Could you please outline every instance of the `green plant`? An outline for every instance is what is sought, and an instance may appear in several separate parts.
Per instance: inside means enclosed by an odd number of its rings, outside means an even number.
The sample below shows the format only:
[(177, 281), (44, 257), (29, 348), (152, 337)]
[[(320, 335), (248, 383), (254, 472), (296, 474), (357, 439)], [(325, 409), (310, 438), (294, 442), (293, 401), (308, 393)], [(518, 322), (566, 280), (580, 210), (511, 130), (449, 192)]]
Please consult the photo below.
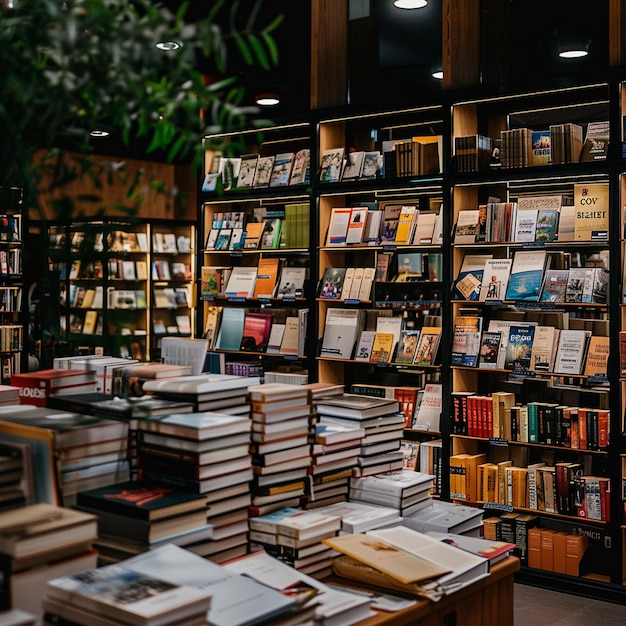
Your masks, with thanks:
[[(259, 24), (262, 0), (218, 0), (207, 4), (207, 16), (192, 23), (185, 19), (189, 3), (183, 2), (175, 12), (160, 4), (144, 0), (3, 0), (0, 10), (0, 82), (3, 92), (0, 101), (0, 184), (24, 187), (27, 201), (34, 206), (37, 168), (60, 149), (84, 155), (92, 154), (95, 147), (89, 132), (98, 129), (119, 133), (125, 144), (144, 140), (148, 153), (159, 151), (170, 161), (183, 158), (197, 167), (202, 159), (201, 138), (206, 133), (236, 130), (250, 124), (251, 109), (242, 106), (244, 92), (234, 76), (228, 76), (228, 56), (235, 48), (246, 63), (268, 69), (279, 60), (274, 33), (283, 19), (279, 15)], [(175, 42), (183, 45), (176, 50), (162, 50), (156, 47), (157, 42)], [(199, 59), (213, 71), (201, 73), (197, 68)], [(90, 166), (87, 158), (80, 169)]]

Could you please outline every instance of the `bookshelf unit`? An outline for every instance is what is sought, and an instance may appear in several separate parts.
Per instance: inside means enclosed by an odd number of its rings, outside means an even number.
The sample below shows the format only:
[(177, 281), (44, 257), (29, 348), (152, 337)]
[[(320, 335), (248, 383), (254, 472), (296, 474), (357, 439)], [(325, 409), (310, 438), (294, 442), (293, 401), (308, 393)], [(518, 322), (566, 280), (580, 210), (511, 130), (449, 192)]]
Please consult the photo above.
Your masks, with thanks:
[[(70, 224), (52, 224), (48, 226), (48, 253), (50, 270), (57, 272), (61, 283), (61, 340), (66, 342), (71, 352), (99, 353), (143, 360), (158, 359), (158, 341), (164, 335), (189, 336), (193, 333), (194, 306), (193, 293), (195, 260), (193, 250), (195, 235), (193, 224), (161, 222), (148, 223), (126, 220), (78, 220)], [(176, 323), (178, 314), (188, 318), (189, 329), (182, 333)], [(158, 322), (166, 329), (163, 333), (151, 333)], [(158, 306), (160, 292), (164, 300), (162, 308)], [(169, 248), (164, 248), (166, 234)], [(173, 272), (180, 269), (180, 275)]]
[[(483, 507), (488, 515), (500, 516), (503, 529), (517, 512), (519, 522), (544, 528), (547, 543), (552, 532), (586, 537), (588, 547), (575, 575), (546, 570), (530, 559), (530, 546), (523, 548), (521, 577), (545, 586), (620, 591), (611, 583), (622, 583), (622, 564), (610, 556), (621, 551), (621, 509), (615, 496), (622, 406), (616, 393), (612, 361), (600, 364), (601, 375), (585, 368), (591, 360), (582, 336), (587, 329), (605, 356), (615, 348), (617, 311), (615, 296), (620, 287), (615, 272), (609, 273), (609, 259), (621, 258), (615, 233), (617, 183), (610, 155), (581, 162), (566, 155), (578, 137), (581, 152), (590, 122), (609, 121), (611, 113), (609, 84), (595, 84), (566, 89), (473, 99), (457, 97), (452, 106), (451, 219), (456, 228), (449, 234), (452, 248), (450, 333), (452, 349), (448, 361), (451, 370), (450, 391), (444, 411), (450, 418), (450, 498)], [(543, 163), (539, 135), (519, 130), (551, 131), (557, 163)], [(502, 138), (499, 164), (494, 163), (493, 144), (480, 156), (478, 136)], [(579, 362), (573, 363), (565, 339), (574, 330), (584, 349)], [(605, 222), (587, 230), (580, 212), (587, 211), (585, 202), (597, 210), (587, 217)], [(556, 201), (559, 224), (555, 237), (545, 231)], [(538, 261), (537, 281), (531, 285), (523, 261)], [(528, 343), (542, 335), (544, 350), (532, 353)], [(508, 284), (502, 285), (499, 269), (509, 263)], [(550, 327), (560, 330), (559, 344), (552, 344)], [(585, 279), (596, 284), (596, 291), (582, 291)], [(498, 335), (491, 336), (495, 350), (484, 339), (484, 331)], [(571, 198), (573, 206), (553, 199), (557, 196)], [(595, 191), (606, 193), (599, 209)], [(537, 139), (537, 152), (533, 153), (533, 139)], [(474, 319), (482, 320), (477, 332)], [(606, 485), (609, 495), (599, 495)], [(505, 227), (510, 211), (510, 229)], [(491, 281), (495, 291), (487, 293)]]
[[(205, 137), (206, 160), (200, 195), (197, 279), (198, 308), (197, 335), (206, 337), (217, 368), (223, 368), (228, 373), (244, 374), (278, 372), (300, 383), (309, 379), (310, 353), (306, 341), (309, 321), (311, 289), (310, 174), (310, 124), (296, 123), (248, 131), (235, 135)], [(211, 171), (220, 173), (213, 179)]]
[[(441, 360), (438, 350), (420, 360), (416, 355), (426, 344), (427, 328), (433, 329), (435, 343), (441, 339), (443, 303), (446, 297), (443, 279), (442, 219), (443, 181), (441, 170), (442, 157), (443, 112), (440, 105), (361, 115), (324, 116), (318, 123), (318, 174), (314, 181), (318, 218), (316, 238), (319, 244), (316, 270), (317, 376), (320, 381), (344, 384), (347, 392), (393, 397), (399, 400), (405, 413), (405, 438), (415, 442), (439, 440), (440, 427), (438, 414), (420, 425), (413, 421), (414, 409), (428, 384), (435, 390), (441, 389)], [(359, 154), (378, 155), (379, 169), (355, 177), (353, 163)], [(344, 152), (345, 164), (338, 180), (328, 180), (326, 161), (329, 155)], [(427, 470), (436, 471), (431, 462)]]
[(178, 222), (165, 221), (150, 223), (150, 265), (151, 303), (149, 310), (149, 326), (151, 330), (150, 354), (151, 360), (160, 360), (160, 340), (166, 336), (193, 337), (195, 330), (195, 246), (196, 241), (195, 224), (188, 222)]
[(25, 312), (27, 308), (26, 295), (24, 291), (23, 263), (24, 237), (28, 227), (24, 224), (23, 204), (23, 191), (18, 188), (0, 188), (0, 356), (0, 383), (10, 384), (11, 374), (25, 371), (28, 353), (23, 348), (25, 340)]

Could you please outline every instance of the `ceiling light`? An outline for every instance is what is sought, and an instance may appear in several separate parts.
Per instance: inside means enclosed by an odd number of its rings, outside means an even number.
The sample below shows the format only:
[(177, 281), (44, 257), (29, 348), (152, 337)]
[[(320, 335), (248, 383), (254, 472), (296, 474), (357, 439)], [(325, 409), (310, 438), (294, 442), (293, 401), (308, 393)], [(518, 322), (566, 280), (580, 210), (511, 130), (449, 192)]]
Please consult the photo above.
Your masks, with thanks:
[(439, 80), (443, 80), (444, 75), (443, 70), (439, 69), (432, 72), (432, 77)]
[(277, 93), (263, 93), (258, 95), (257, 95), (255, 99), (256, 103), (260, 106), (274, 106), (280, 103), (280, 99)]
[(182, 47), (182, 43), (174, 41), (165, 41), (156, 43), (156, 47), (161, 50), (168, 51), (176, 50)]
[(589, 40), (579, 40), (577, 41), (574, 40), (560, 43), (558, 47), (558, 51), (559, 57), (568, 59), (586, 57), (589, 53)]
[(95, 129), (91, 131), (90, 132), (90, 136), (96, 138), (102, 138), (107, 137), (111, 134), (108, 131), (100, 129)]
[(397, 8), (406, 9), (417, 9), (425, 7), (428, 3), (427, 0), (394, 0), (394, 4)]

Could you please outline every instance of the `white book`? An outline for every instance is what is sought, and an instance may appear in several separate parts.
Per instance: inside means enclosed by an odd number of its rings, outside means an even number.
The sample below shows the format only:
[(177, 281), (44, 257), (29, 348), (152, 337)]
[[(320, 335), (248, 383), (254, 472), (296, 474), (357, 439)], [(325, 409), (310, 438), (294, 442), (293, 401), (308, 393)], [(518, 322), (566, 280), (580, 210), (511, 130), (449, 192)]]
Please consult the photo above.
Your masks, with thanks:
[(508, 258), (502, 259), (498, 258), (486, 259), (483, 276), (479, 297), (479, 301), (484, 302), (498, 302), (504, 300), (509, 279), (512, 263), (512, 259)]
[(361, 318), (360, 311), (355, 309), (342, 309), (335, 308), (327, 310), (324, 329), (324, 333), (321, 350), (321, 356), (326, 357), (347, 359), (351, 358), (356, 339), (361, 327)]
[(378, 316), (376, 320), (376, 333), (391, 333), (394, 337), (394, 347), (396, 346), (400, 339), (403, 323), (403, 318), (397, 315), (395, 316)]
[(363, 243), (372, 246), (378, 245), (380, 238), (380, 234), (383, 212), (380, 210), (372, 209), (368, 209), (366, 223), (362, 239)]
[(520, 209), (519, 203), (518, 205), (516, 215), (516, 220), (513, 229), (513, 241), (518, 242), (535, 242), (535, 237), (538, 209)]
[(588, 342), (591, 335), (591, 331), (583, 330), (568, 330), (560, 330), (557, 352), (555, 358), (554, 373), (578, 375), (582, 372), (584, 365)]
[(479, 209), (465, 209), (458, 212), (457, 220), (454, 238), (454, 244), (468, 244), (475, 243), (479, 225)]
[(280, 353), (281, 346), (285, 330), (286, 325), (282, 323), (273, 323), (271, 327), (270, 333), (266, 350), (266, 353), (271, 354), (276, 354)]
[(364, 268), (354, 268), (354, 273), (352, 282), (348, 296), (347, 292), (344, 296), (344, 299), (351, 299), (358, 300), (363, 276), (364, 272)]
[(368, 212), (367, 207), (356, 207), (351, 209), (350, 218), (348, 225), (345, 243), (348, 244), (361, 244)]
[(326, 246), (341, 245), (345, 245), (352, 212), (352, 208), (334, 207), (331, 210), (326, 241)]
[(257, 267), (237, 266), (232, 269), (225, 291), (227, 296), (231, 296), (249, 298), (253, 293), (257, 275)]
[(363, 269), (363, 274), (360, 289), (358, 295), (358, 299), (361, 301), (367, 301), (371, 300), (372, 290), (376, 269), (372, 267), (367, 267)]
[[(438, 243), (435, 239), (435, 230), (439, 217), (439, 213), (427, 212), (420, 212), (418, 216), (411, 242), (414, 245), (421, 245), (434, 243)], [(439, 235), (437, 235), (437, 239), (439, 239)]]
[(412, 428), (416, 430), (422, 430), (438, 432), (441, 430), (442, 396), (442, 385), (439, 383), (427, 383), (424, 388), (424, 392), (421, 399), (417, 412), (414, 418)]
[(355, 360), (369, 362), (373, 346), (375, 335), (376, 337), (376, 331), (372, 330), (363, 330), (360, 335), (359, 341), (355, 355)]

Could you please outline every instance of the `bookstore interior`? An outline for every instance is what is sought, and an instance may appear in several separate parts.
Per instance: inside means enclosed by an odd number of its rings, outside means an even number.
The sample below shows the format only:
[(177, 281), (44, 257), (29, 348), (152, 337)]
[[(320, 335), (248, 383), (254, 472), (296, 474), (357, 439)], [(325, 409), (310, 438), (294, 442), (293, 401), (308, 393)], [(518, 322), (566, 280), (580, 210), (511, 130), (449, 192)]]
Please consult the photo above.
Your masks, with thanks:
[[(311, 49), (296, 60), (290, 107), (262, 113), (276, 121), (236, 132), (209, 132), (202, 143), (204, 159), (184, 214), (142, 206), (135, 217), (114, 211), (60, 220), (49, 197), (39, 199), (46, 219), (34, 218), (19, 188), (0, 189), (0, 624), (169, 626), (451, 624), (513, 625), (513, 581), (626, 605), (626, 212), (626, 78), (625, 1), (615, 0), (566, 20), (577, 2), (550, 11), (536, 2), (423, 2), (420, 9), (399, 8), (390, 1), (311, 0), (301, 23), (290, 35)], [(566, 35), (583, 46), (579, 54), (563, 59)], [(47, 269), (33, 272), (35, 251)], [(422, 33), (428, 53), (414, 43)], [(168, 173), (181, 165), (159, 164)]]

